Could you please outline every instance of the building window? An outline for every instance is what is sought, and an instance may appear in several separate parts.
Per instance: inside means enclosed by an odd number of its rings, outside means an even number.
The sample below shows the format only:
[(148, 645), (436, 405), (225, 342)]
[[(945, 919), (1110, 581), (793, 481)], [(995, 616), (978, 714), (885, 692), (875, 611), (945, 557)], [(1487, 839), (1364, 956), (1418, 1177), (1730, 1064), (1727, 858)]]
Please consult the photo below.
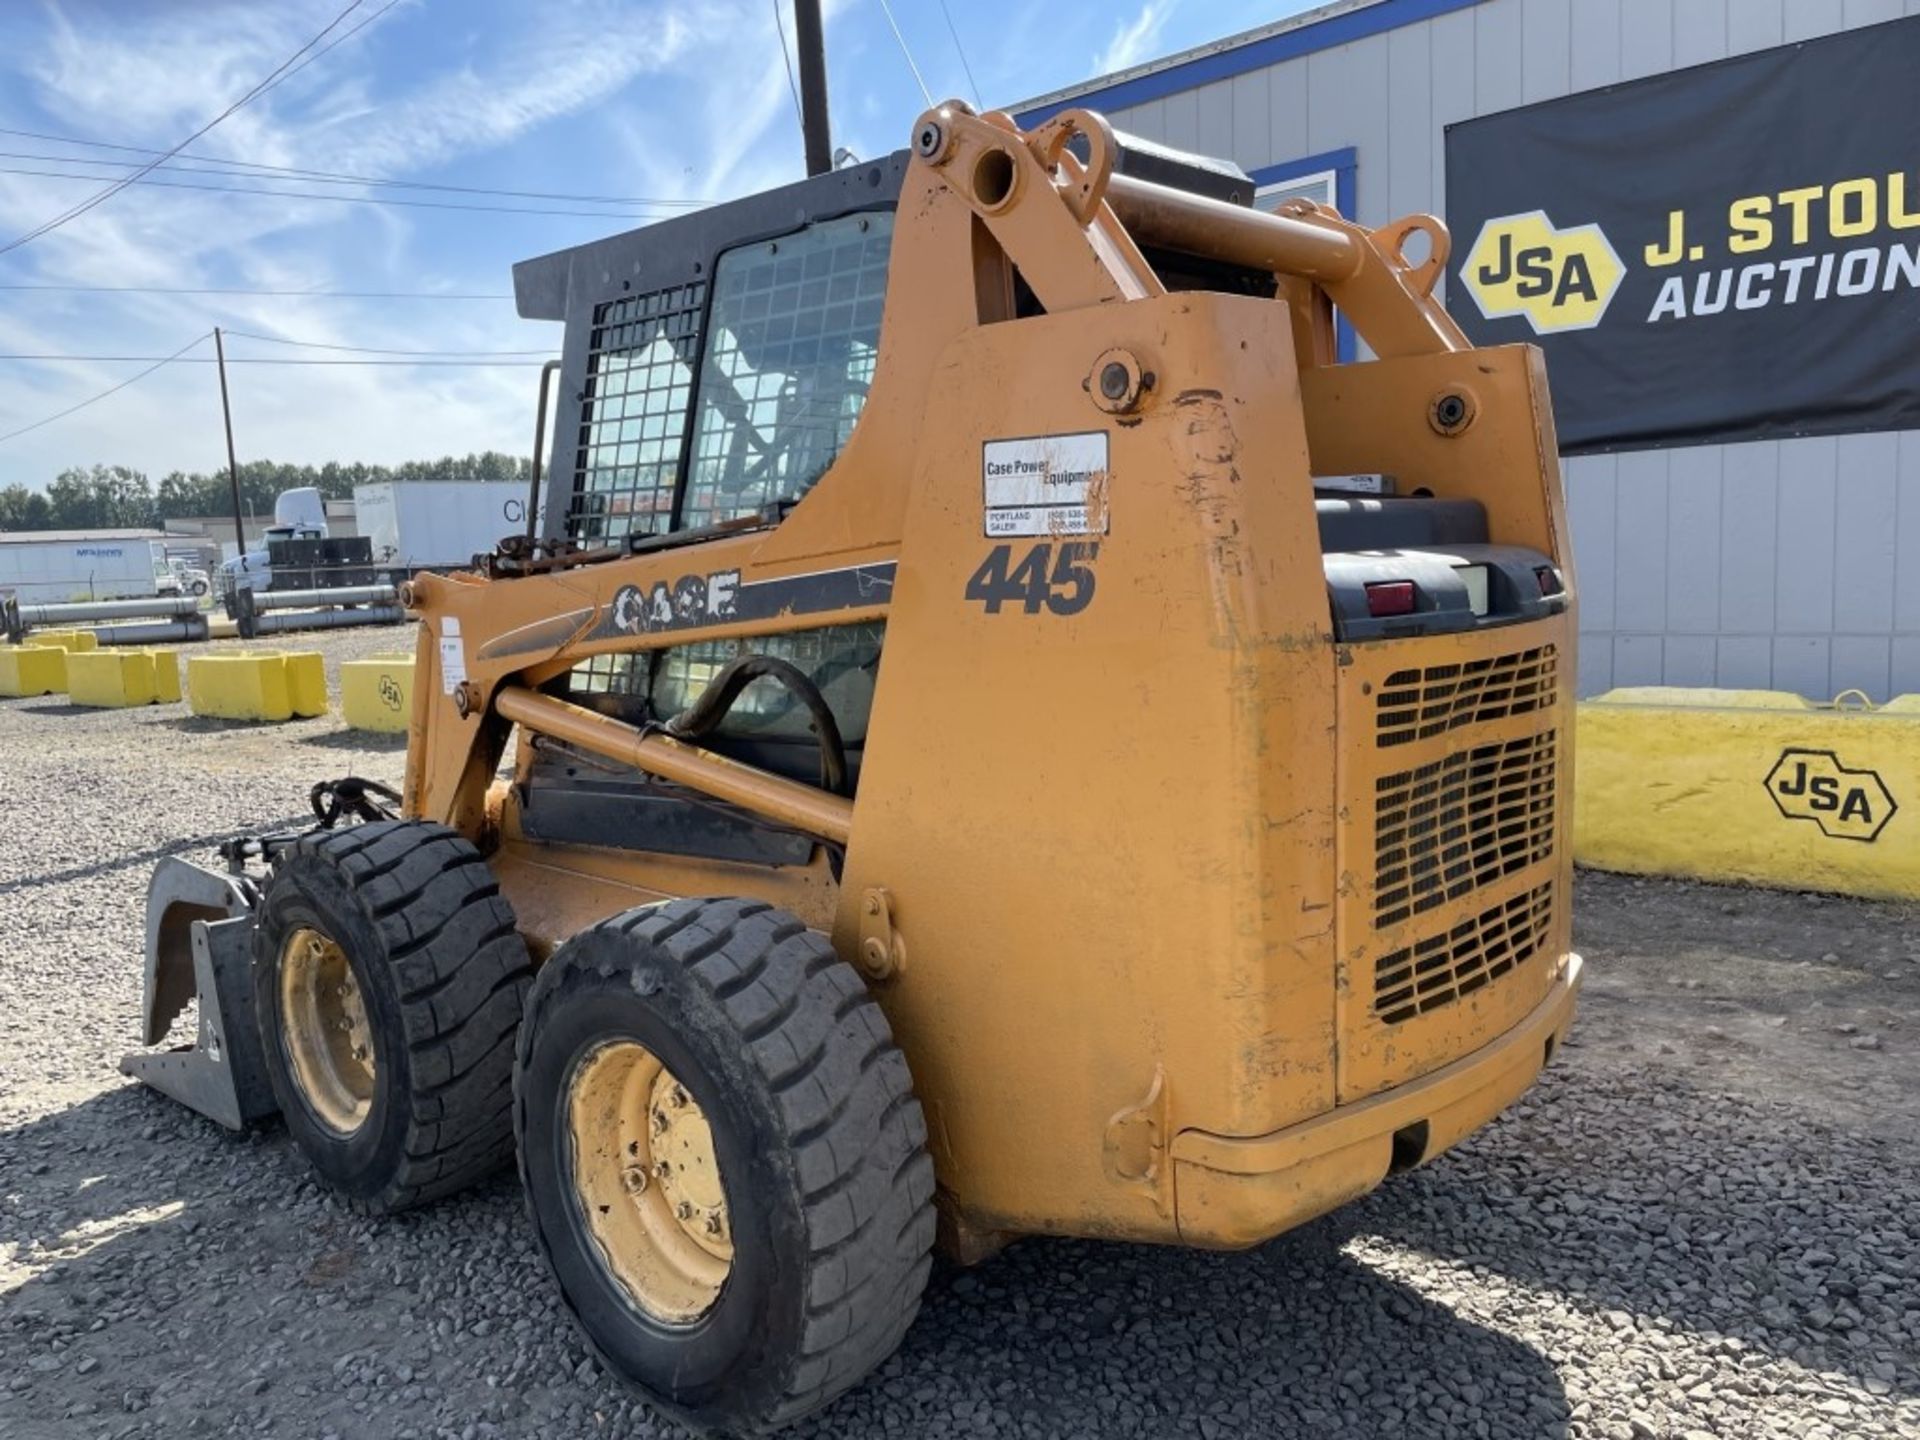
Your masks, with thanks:
[(1310, 200), (1318, 204), (1339, 208), (1337, 181), (1337, 170), (1327, 169), (1307, 173), (1294, 178), (1261, 185), (1256, 191), (1255, 204), (1258, 208), (1271, 211), (1279, 209), (1285, 202), (1296, 199)]
[[(1357, 221), (1357, 150), (1347, 147), (1251, 171), (1256, 186), (1255, 207), (1272, 212), (1289, 200), (1302, 198), (1332, 206), (1345, 218)], [(1351, 362), (1357, 357), (1356, 336), (1343, 316), (1336, 319), (1336, 355), (1341, 364)]]

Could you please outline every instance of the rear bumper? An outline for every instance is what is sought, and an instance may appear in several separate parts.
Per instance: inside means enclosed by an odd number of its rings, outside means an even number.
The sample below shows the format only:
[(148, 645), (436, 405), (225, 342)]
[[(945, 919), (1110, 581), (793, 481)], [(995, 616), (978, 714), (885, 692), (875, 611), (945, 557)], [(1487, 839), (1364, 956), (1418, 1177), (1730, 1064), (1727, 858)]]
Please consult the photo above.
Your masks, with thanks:
[(1411, 1145), (1426, 1126), (1417, 1161), (1432, 1159), (1493, 1118), (1526, 1091), (1562, 1040), (1573, 1016), (1582, 970), (1581, 956), (1569, 953), (1552, 988), (1533, 1010), (1499, 1038), (1448, 1066), (1369, 1098), (1261, 1137), (1224, 1137), (1197, 1130), (1182, 1131), (1173, 1141), (1176, 1221), (1184, 1244), (1233, 1249), (1259, 1243), (1374, 1189), (1393, 1167), (1395, 1135), (1408, 1130)]

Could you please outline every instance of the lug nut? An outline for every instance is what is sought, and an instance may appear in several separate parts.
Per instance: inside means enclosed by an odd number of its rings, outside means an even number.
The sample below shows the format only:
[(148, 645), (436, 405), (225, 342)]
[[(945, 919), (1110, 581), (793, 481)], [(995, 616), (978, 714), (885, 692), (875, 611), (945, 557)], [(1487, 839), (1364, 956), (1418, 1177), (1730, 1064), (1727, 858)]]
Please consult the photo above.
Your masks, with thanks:
[(623, 1176), (627, 1188), (630, 1193), (637, 1195), (645, 1191), (650, 1179), (642, 1166), (630, 1166), (625, 1169)]
[(681, 1201), (676, 1207), (675, 1212), (678, 1218), (684, 1221), (692, 1218), (693, 1213), (693, 1205), (687, 1201)]

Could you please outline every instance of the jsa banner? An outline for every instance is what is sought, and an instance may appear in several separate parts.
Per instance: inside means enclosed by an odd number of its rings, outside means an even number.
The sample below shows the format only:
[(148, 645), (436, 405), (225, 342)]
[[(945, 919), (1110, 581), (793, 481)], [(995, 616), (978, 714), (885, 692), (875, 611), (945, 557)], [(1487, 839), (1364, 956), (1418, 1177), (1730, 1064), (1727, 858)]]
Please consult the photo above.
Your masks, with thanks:
[(1535, 341), (1545, 350), (1563, 452), (1920, 427), (1920, 19), (1906, 19), (1456, 124), (1447, 129), (1447, 218), (1457, 246), (1448, 283), (1448, 308), (1478, 344)]

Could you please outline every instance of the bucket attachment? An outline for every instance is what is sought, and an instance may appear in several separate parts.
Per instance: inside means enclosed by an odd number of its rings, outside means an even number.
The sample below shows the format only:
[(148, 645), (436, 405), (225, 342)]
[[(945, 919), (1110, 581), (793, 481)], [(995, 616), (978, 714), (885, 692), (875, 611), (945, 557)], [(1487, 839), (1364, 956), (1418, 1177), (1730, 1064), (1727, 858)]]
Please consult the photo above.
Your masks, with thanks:
[(254, 1015), (251, 972), (252, 901), (243, 880), (170, 857), (159, 864), (149, 886), (142, 1021), (142, 1044), (160, 1044), (192, 998), (197, 1000), (198, 1034), (193, 1046), (128, 1054), (121, 1062), (122, 1071), (236, 1132), (277, 1113)]

